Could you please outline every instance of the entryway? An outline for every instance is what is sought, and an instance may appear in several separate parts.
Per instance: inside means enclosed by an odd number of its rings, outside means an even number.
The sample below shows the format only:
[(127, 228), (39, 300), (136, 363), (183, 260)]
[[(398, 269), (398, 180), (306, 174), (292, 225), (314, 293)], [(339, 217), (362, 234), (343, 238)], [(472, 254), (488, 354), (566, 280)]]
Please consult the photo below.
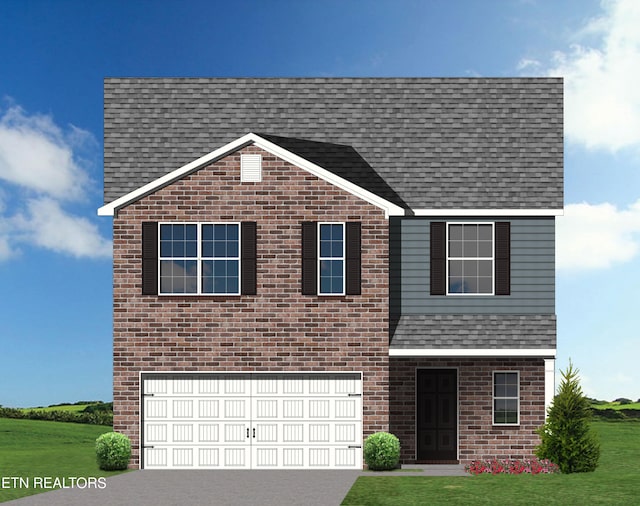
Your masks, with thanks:
[(418, 463), (457, 463), (457, 424), (457, 369), (417, 369), (416, 374), (416, 433), (417, 442), (416, 459)]

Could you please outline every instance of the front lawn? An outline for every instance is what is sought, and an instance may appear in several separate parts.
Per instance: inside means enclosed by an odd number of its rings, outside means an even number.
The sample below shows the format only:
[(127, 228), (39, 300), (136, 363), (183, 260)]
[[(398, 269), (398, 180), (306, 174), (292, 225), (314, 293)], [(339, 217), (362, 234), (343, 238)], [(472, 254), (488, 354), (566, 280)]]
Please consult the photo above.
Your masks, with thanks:
[(490, 504), (529, 505), (533, 504), (556, 505), (638, 504), (638, 492), (640, 485), (640, 421), (620, 422), (593, 422), (593, 426), (600, 436), (602, 451), (599, 468), (593, 473), (562, 475), (484, 475), (465, 477), (368, 476), (359, 478), (343, 501), (342, 505), (475, 505)]
[(32, 486), (34, 477), (83, 478), (109, 476), (121, 473), (100, 471), (97, 464), (94, 447), (96, 438), (103, 433), (112, 431), (112, 427), (104, 426), (34, 420), (0, 418), (0, 478), (29, 478), (30, 488), (0, 486), (0, 502), (6, 501), (48, 490)]

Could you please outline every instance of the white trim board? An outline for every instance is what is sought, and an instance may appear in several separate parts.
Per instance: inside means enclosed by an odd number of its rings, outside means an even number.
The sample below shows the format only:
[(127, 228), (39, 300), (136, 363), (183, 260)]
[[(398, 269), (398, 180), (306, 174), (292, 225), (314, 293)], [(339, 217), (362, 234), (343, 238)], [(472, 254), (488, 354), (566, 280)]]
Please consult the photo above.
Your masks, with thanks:
[(404, 209), (343, 178), (277, 145), (253, 133), (247, 134), (135, 190), (99, 208), (98, 215), (103, 216), (114, 216), (118, 209), (127, 205), (134, 201), (178, 180), (184, 176), (201, 168), (245, 146), (252, 144), (346, 191), (384, 210), (385, 217), (406, 215)]
[(544, 358), (545, 366), (545, 420), (548, 414), (548, 410), (552, 403), (555, 393), (555, 358)]
[(515, 217), (556, 216), (564, 216), (564, 210), (562, 209), (445, 209), (439, 208), (437, 209), (415, 209), (413, 212), (415, 216), (449, 216), (454, 217), (505, 216)]
[(395, 348), (397, 349), (389, 349), (389, 356), (392, 357), (556, 357), (556, 349), (521, 349), (519, 348), (513, 349), (435, 349), (423, 348), (403, 349)]

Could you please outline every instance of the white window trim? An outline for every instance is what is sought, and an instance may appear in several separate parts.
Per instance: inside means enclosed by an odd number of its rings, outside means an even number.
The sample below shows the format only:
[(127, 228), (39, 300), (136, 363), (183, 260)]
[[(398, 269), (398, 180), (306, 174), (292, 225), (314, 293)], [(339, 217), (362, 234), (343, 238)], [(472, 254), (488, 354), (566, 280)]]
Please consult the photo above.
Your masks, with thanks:
[[(516, 370), (494, 370), (491, 375), (492, 387), (492, 426), (498, 427), (509, 426), (520, 426), (520, 422), (521, 418), (520, 413), (521, 384), (520, 379), (520, 371)], [(515, 373), (517, 378), (518, 391), (517, 402), (517, 423), (497, 423), (495, 420), (495, 402), (496, 398), (495, 385), (495, 373)], [(498, 397), (501, 399), (514, 399), (511, 397)]]
[[(241, 295), (241, 258), (242, 260), (241, 251), (241, 222), (189, 222), (178, 221), (174, 222), (158, 222), (158, 267), (158, 296), (236, 296)], [(187, 260), (196, 261), (197, 269), (197, 292), (193, 293), (170, 293), (161, 291), (161, 260)], [(233, 293), (202, 292), (202, 260), (238, 260), (238, 291)], [(160, 250), (161, 241), (160, 228), (163, 225), (197, 225), (197, 257), (162, 257)], [(202, 225), (237, 225), (238, 229), (238, 257), (202, 257)]]
[[(470, 296), (474, 297), (481, 296), (486, 297), (495, 296), (495, 222), (446, 222), (446, 296)], [(488, 257), (450, 257), (449, 252), (449, 231), (450, 225), (491, 225), (492, 235), (492, 254), (491, 258), (492, 266), (492, 288), (491, 293), (464, 293), (450, 292), (449, 289), (450, 284), (449, 279), (449, 266), (450, 260), (488, 260)]]
[[(346, 222), (317, 222), (317, 292), (319, 296), (344, 296), (346, 293)], [(342, 225), (342, 232), (343, 246), (342, 257), (321, 257), (320, 252), (320, 247), (321, 243), (320, 234), (321, 225)], [(320, 266), (322, 260), (342, 260), (343, 269), (342, 284), (342, 291), (339, 293), (325, 293), (321, 292), (321, 270)]]

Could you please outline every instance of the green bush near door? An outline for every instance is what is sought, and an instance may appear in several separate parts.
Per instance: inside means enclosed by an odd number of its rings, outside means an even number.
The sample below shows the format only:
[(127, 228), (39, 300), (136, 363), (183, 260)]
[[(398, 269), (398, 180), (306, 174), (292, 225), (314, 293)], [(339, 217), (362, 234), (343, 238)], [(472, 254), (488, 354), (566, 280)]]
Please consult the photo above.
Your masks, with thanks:
[(400, 449), (400, 444), (398, 439), (395, 435), (385, 432), (378, 432), (368, 436), (364, 443), (364, 458), (369, 469), (374, 470), (389, 470), (394, 469), (399, 465)]

